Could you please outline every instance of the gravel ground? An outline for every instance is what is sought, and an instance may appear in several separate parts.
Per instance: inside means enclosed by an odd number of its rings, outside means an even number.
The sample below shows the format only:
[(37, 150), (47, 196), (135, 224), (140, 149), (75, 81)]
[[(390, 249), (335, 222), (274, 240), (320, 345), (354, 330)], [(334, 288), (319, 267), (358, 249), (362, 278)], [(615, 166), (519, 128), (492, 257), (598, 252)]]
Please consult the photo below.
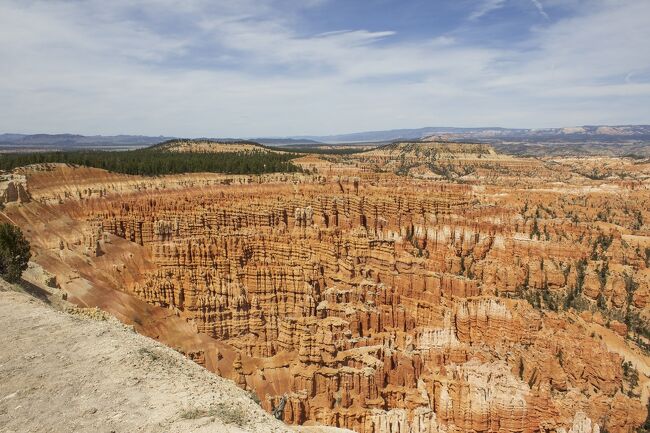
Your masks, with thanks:
[(218, 377), (185, 358), (175, 351), (135, 332), (100, 311), (86, 310), (59, 311), (50, 305), (51, 301), (16, 292), (15, 288), (0, 280), (0, 432), (91, 432), (95, 433), (166, 432), (295, 432), (266, 413), (232, 382)]

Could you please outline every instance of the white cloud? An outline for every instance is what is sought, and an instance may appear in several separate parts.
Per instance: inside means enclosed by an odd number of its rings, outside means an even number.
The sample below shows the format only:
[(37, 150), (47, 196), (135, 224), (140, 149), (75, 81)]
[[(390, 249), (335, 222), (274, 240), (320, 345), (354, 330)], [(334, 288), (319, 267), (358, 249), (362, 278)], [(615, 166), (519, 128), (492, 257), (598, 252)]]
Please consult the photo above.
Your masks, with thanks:
[[(590, 2), (589, 7), (576, 5), (575, 15), (540, 27), (524, 45), (496, 49), (463, 43), (461, 38), (446, 35), (426, 40), (400, 40), (393, 30), (374, 31), (355, 29), (310, 35), (296, 31), (300, 13), (276, 1), (144, 0), (136, 12), (131, 1), (115, 0), (110, 3), (94, 0), (83, 2), (7, 2), (0, 4), (0, 77), (0, 130), (15, 132), (143, 133), (188, 136), (236, 136), (322, 134), (360, 130), (431, 125), (479, 126), (491, 125), (539, 127), (591, 123), (644, 123), (650, 118), (649, 86), (640, 79), (650, 73), (650, 59), (644, 55), (650, 32), (644, 18), (650, 15), (650, 4), (644, 1)], [(313, 0), (302, 7), (317, 7), (321, 0)], [(495, 8), (504, 2), (488, 1)]]
[(549, 17), (544, 8), (540, 0), (531, 0), (531, 1), (540, 14), (541, 15), (546, 19), (549, 19)]
[(492, 12), (501, 8), (506, 4), (506, 0), (483, 0), (479, 6), (470, 14), (469, 19), (473, 21), (478, 19)]

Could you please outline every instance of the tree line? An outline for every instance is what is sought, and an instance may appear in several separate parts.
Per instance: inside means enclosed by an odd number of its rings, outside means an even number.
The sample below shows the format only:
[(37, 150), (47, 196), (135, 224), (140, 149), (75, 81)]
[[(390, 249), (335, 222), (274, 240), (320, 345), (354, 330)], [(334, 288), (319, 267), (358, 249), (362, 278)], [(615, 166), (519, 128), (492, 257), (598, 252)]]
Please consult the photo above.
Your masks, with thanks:
[(276, 153), (260, 151), (246, 151), (215, 153), (193, 153), (165, 152), (152, 148), (126, 151), (71, 151), (16, 153), (5, 153), (0, 156), (0, 170), (10, 170), (14, 168), (31, 164), (46, 163), (64, 163), (98, 168), (125, 174), (149, 176), (191, 172), (213, 172), (231, 174), (259, 174), (277, 172), (299, 172), (303, 170), (290, 161), (300, 155), (293, 153)]

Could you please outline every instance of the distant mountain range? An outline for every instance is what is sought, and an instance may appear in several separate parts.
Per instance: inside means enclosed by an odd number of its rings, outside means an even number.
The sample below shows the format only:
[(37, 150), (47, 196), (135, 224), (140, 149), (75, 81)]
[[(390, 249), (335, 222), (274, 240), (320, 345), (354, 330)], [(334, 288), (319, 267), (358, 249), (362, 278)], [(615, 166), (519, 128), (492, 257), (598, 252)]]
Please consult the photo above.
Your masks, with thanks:
[(27, 151), (34, 150), (63, 150), (86, 149), (98, 149), (113, 150), (127, 148), (144, 147), (165, 141), (174, 138), (161, 136), (156, 137), (148, 136), (126, 135), (104, 136), (87, 136), (72, 134), (0, 134), (0, 150), (23, 150)]
[[(447, 141), (464, 141), (490, 143), (500, 152), (524, 155), (597, 154), (617, 155), (632, 154), (650, 157), (650, 125), (628, 125), (616, 126), (596, 125), (559, 128), (533, 129), (489, 127), (481, 128), (432, 127), (361, 132), (346, 134), (319, 136), (264, 137), (248, 139), (269, 146), (316, 146), (326, 144), (365, 143), (383, 143), (399, 140), (417, 140), (429, 137)], [(124, 135), (108, 136), (88, 136), (69, 134), (0, 134), (0, 151), (27, 151), (93, 149), (115, 150), (145, 147), (172, 139), (177, 137)], [(221, 140), (225, 138), (213, 138)]]
[[(108, 136), (88, 136), (72, 134), (14, 134), (6, 133), (0, 135), (0, 151), (5, 150), (17, 151), (54, 150), (71, 150), (90, 149), (111, 150), (146, 147), (180, 137), (158, 136), (122, 135)], [(254, 138), (252, 140), (268, 146), (295, 145), (312, 145), (320, 143), (312, 140), (297, 138)], [(208, 138), (212, 140), (237, 140), (233, 138)]]
[(560, 128), (534, 129), (490, 127), (480, 128), (434, 127), (429, 127), (414, 129), (402, 129), (361, 132), (347, 134), (323, 136), (309, 136), (293, 137), (313, 140), (326, 143), (375, 142), (411, 139), (419, 139), (431, 136), (440, 136), (446, 139), (457, 139), (495, 141), (547, 141), (555, 139), (583, 141), (587, 140), (604, 141), (637, 139), (650, 142), (650, 125), (635, 125), (613, 126), (598, 125)]

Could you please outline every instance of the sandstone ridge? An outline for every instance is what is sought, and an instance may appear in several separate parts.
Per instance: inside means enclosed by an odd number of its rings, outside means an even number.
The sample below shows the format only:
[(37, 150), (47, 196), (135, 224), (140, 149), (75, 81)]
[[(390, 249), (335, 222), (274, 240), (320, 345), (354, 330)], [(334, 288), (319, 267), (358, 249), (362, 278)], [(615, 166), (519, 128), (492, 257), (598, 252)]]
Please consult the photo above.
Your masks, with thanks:
[(191, 140), (175, 139), (150, 147), (153, 149), (169, 152), (209, 153), (238, 152), (280, 152), (256, 142), (239, 140), (225, 141), (203, 140), (199, 139)]

